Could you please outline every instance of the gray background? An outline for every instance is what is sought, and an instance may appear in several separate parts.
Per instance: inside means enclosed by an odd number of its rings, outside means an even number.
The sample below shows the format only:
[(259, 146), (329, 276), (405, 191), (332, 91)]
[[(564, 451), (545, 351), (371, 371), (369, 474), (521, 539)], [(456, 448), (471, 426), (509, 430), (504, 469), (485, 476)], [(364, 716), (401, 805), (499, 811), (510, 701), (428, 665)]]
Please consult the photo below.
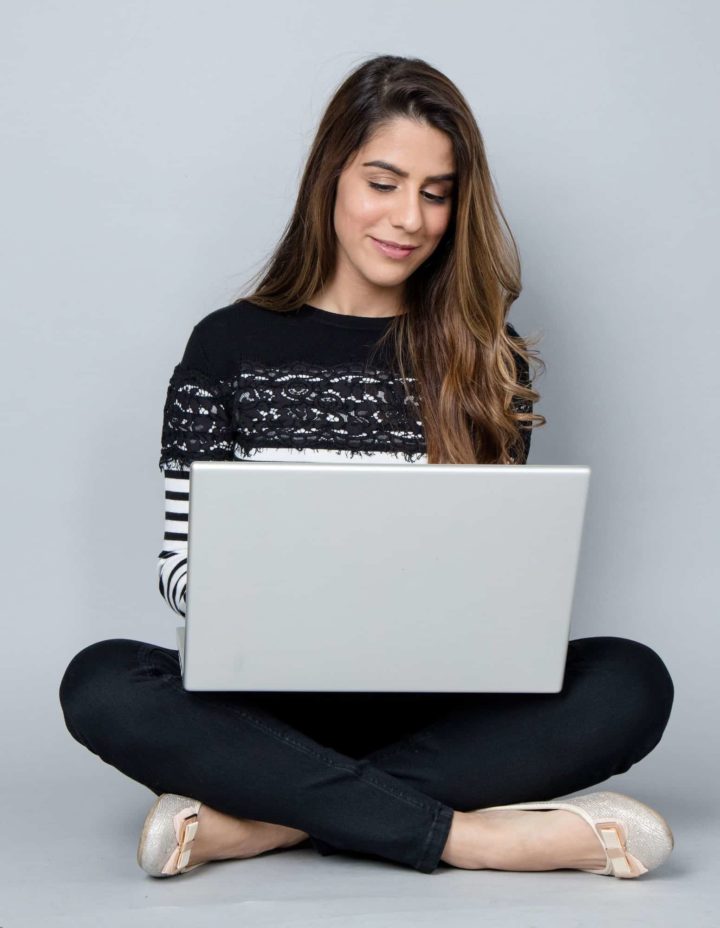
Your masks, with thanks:
[[(481, 911), (485, 925), (524, 916), (525, 898), (555, 925), (606, 918), (628, 925), (657, 907), (663, 919), (708, 924), (715, 846), (698, 847), (698, 826), (717, 815), (716, 681), (718, 524), (717, 250), (718, 238), (717, 4), (706, 2), (374, 2), (186, 2), (6, 2), (0, 19), (3, 363), (3, 596), (2, 699), (3, 875), (9, 877), (0, 905), (1, 924), (95, 925), (99, 908), (119, 925), (130, 908), (135, 925), (183, 924), (202, 915), (241, 916), (244, 924), (431, 924), (474, 924), (491, 891), (494, 908)], [(152, 795), (74, 743), (64, 728), (56, 693), (71, 655), (90, 642), (120, 635), (174, 646), (175, 617), (157, 591), (156, 562), (163, 530), (162, 478), (157, 463), (165, 387), (195, 321), (234, 298), (274, 246), (290, 213), (305, 153), (331, 91), (352, 67), (380, 52), (424, 57), (455, 81), (476, 113), (504, 210), (522, 251), (524, 290), (509, 317), (523, 335), (539, 332), (547, 373), (536, 382), (548, 426), (534, 434), (530, 463), (588, 463), (593, 470), (571, 635), (618, 634), (644, 641), (661, 653), (676, 682), (676, 702), (664, 739), (649, 758), (605, 786), (635, 795), (664, 812), (676, 833), (676, 854), (659, 873), (631, 884), (577, 872), (513, 873), (445, 870), (437, 879), (372, 862), (326, 859), (304, 850), (204, 868), (179, 880), (153, 881), (136, 868), (134, 847)]]

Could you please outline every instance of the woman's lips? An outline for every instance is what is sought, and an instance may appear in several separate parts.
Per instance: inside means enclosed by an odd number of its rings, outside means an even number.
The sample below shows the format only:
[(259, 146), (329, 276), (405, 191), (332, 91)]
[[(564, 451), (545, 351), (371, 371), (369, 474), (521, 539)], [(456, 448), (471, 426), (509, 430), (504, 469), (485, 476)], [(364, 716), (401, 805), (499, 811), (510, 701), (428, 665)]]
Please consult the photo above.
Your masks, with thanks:
[(388, 244), (371, 236), (372, 240), (379, 252), (390, 258), (397, 259), (403, 259), (409, 256), (416, 248), (400, 248)]

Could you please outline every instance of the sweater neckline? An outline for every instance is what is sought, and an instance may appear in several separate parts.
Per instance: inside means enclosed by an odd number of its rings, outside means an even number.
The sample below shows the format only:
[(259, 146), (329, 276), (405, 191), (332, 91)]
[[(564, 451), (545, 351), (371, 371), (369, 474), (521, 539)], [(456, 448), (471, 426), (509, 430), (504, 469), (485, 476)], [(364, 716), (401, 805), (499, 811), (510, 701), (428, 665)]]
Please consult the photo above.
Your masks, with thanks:
[(350, 315), (333, 312), (305, 303), (300, 307), (300, 314), (313, 319), (319, 323), (342, 328), (380, 331), (386, 328), (395, 316), (383, 316), (379, 317)]

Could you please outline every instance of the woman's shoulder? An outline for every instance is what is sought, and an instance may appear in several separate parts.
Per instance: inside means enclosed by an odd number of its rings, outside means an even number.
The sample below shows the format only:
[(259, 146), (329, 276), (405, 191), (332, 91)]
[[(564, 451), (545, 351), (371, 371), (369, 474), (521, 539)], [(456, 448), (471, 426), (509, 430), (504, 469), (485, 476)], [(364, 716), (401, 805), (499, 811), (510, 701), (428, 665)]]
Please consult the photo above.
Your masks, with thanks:
[(213, 310), (198, 320), (191, 331), (180, 367), (200, 370), (217, 377), (227, 376), (233, 372), (246, 347), (250, 344), (257, 347), (261, 345), (266, 334), (271, 335), (269, 312), (243, 299), (224, 306)]
[(200, 318), (195, 325), (193, 331), (197, 331), (200, 337), (207, 342), (219, 342), (228, 337), (236, 334), (249, 322), (249, 316), (259, 309), (246, 300), (241, 300), (213, 310)]

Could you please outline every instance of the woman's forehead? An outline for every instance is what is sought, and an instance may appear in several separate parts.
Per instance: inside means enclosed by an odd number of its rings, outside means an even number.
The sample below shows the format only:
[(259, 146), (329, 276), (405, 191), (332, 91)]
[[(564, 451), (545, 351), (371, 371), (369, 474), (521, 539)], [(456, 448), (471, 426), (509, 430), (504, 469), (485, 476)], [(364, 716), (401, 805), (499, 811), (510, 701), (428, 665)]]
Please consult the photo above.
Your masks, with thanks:
[(361, 170), (367, 169), (369, 162), (382, 162), (385, 166), (390, 165), (395, 168), (400, 176), (416, 176), (422, 179), (454, 173), (455, 163), (452, 141), (445, 133), (429, 125), (403, 118), (399, 118), (380, 127), (357, 152), (353, 161), (353, 166)]

